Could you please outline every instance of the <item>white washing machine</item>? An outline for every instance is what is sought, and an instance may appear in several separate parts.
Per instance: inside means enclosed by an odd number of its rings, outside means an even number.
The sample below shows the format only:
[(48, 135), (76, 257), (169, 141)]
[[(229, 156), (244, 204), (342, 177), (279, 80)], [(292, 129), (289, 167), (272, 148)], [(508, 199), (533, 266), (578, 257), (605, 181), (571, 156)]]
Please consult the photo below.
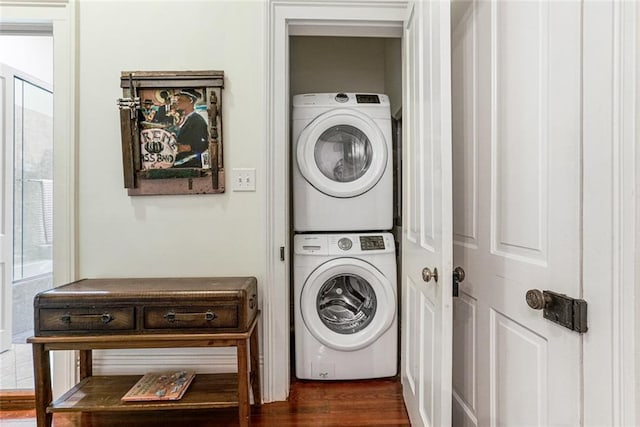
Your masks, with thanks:
[(292, 162), (294, 209), (294, 231), (359, 231), (388, 230), (392, 229), (393, 179), (391, 120), (389, 99), (385, 94), (335, 93), (300, 94), (293, 97), (292, 124)]
[(397, 289), (395, 247), (393, 236), (389, 233), (346, 234), (301, 234), (294, 236), (294, 310), (296, 377), (302, 379), (331, 380), (362, 379), (394, 376), (397, 372)]

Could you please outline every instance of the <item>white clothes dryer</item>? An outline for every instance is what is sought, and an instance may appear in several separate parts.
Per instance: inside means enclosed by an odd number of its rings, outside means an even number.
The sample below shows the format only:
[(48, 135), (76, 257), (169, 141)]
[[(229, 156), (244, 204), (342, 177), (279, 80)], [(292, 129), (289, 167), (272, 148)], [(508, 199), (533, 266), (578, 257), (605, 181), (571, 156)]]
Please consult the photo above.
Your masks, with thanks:
[(364, 234), (301, 234), (294, 236), (294, 310), (296, 377), (302, 379), (329, 380), (363, 379), (395, 376), (397, 372), (397, 288), (395, 246), (393, 236), (389, 233), (368, 233)]
[(392, 143), (390, 107), (388, 96), (379, 94), (334, 93), (299, 94), (293, 97), (292, 124), (292, 169), (294, 217), (294, 230), (299, 232), (310, 231), (357, 231), (388, 230), (392, 228), (393, 182)]

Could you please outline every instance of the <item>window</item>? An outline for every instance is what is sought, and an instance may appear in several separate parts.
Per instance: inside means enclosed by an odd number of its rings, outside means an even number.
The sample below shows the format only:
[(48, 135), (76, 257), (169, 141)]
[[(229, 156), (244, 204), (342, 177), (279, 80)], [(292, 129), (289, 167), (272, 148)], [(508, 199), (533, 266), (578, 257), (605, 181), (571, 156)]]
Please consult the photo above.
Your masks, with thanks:
[(15, 77), (14, 82), (15, 101), (14, 106), (14, 205), (13, 281), (50, 273), (52, 269), (53, 219), (53, 93), (28, 81)]

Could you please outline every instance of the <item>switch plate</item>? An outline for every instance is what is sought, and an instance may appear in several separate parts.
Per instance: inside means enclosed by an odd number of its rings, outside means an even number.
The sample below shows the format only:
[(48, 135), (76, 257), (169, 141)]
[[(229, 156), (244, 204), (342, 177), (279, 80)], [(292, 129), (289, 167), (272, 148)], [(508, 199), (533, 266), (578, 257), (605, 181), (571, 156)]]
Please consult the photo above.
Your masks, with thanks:
[(238, 191), (251, 192), (256, 191), (255, 182), (256, 176), (256, 172), (255, 168), (232, 168), (232, 191)]

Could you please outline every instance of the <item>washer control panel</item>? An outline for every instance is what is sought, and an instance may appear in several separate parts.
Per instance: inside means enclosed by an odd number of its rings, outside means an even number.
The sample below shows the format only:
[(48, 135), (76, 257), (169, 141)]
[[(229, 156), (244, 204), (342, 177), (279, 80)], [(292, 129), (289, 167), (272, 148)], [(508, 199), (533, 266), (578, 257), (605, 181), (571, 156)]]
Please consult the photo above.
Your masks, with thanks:
[(303, 259), (299, 256), (331, 256), (334, 255), (339, 257), (363, 255), (374, 255), (395, 252), (395, 246), (393, 234), (386, 232), (376, 233), (354, 234), (349, 233), (341, 234), (298, 234), (294, 236), (294, 254), (298, 255), (298, 259)]

